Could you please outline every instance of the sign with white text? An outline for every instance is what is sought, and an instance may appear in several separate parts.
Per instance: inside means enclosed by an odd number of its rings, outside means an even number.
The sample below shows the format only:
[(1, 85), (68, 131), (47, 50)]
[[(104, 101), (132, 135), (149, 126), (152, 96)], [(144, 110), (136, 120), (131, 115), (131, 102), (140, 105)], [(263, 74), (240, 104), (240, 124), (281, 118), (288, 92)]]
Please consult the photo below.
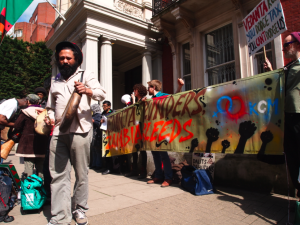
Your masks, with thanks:
[(282, 7), (280, 0), (263, 0), (249, 13), (243, 21), (243, 23), (246, 35), (248, 46), (249, 51), (249, 55), (253, 55), (260, 49), (282, 33), (287, 30)]

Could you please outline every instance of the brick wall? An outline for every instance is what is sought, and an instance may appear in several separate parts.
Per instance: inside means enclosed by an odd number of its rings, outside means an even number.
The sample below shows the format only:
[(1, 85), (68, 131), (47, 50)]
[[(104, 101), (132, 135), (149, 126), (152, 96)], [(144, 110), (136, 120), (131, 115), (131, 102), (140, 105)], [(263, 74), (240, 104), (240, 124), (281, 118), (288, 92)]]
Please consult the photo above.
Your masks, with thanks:
[[(300, 33), (300, 1), (298, 0), (281, 0), (281, 2), (283, 9), (285, 17), (286, 25), (288, 29), (288, 30), (281, 35), (282, 39), (282, 43), (287, 35), (288, 37), (288, 34), (295, 31), (299, 31)], [(287, 64), (289, 61), (290, 60), (284, 59), (284, 64)]]
[(163, 80), (162, 78), (163, 86), (163, 92), (172, 94), (174, 93), (173, 86), (173, 64), (171, 48), (168, 43), (168, 39), (166, 37), (162, 48), (163, 53), (162, 54), (162, 74)]
[(22, 39), (29, 42), (33, 43), (39, 41), (45, 41), (45, 40), (52, 28), (52, 24), (55, 20), (55, 10), (51, 7), (49, 3), (45, 2), (43, 3), (39, 3), (32, 15), (29, 21), (29, 23), (25, 22), (16, 23), (15, 26), (15, 31), (21, 29), (22, 29), (23, 33), (23, 37), (18, 37), (18, 39)]

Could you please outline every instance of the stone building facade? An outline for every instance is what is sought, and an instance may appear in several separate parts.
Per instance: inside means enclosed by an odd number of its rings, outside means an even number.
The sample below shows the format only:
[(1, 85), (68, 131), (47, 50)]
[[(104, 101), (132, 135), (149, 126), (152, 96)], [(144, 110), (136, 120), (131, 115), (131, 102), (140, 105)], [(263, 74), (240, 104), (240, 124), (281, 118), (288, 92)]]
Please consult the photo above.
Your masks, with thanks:
[[(135, 83), (142, 83), (147, 86), (147, 81), (155, 78), (162, 79), (162, 55), (160, 39), (161, 35), (151, 21), (152, 11), (151, 0), (138, 0), (134, 1), (126, 0), (57, 0), (57, 7), (67, 20), (64, 21), (58, 16), (53, 24), (54, 32), (53, 36), (47, 41), (47, 45), (50, 49), (54, 50), (57, 43), (65, 40), (77, 43), (82, 50), (83, 54), (83, 61), (81, 68), (94, 72), (107, 92), (107, 100), (111, 101), (115, 109), (124, 107), (121, 102), (121, 96), (126, 93), (128, 94), (132, 93), (132, 88)], [(53, 77), (59, 72), (56, 67), (53, 59)]]

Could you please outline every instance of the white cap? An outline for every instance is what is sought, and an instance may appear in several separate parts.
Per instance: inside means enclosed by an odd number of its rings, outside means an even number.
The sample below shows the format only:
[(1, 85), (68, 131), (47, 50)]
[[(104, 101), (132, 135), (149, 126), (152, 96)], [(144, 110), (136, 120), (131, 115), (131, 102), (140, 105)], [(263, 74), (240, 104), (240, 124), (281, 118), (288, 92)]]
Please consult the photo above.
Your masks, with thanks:
[(131, 98), (129, 94), (126, 94), (121, 97), (121, 102), (126, 105), (130, 102), (131, 102)]

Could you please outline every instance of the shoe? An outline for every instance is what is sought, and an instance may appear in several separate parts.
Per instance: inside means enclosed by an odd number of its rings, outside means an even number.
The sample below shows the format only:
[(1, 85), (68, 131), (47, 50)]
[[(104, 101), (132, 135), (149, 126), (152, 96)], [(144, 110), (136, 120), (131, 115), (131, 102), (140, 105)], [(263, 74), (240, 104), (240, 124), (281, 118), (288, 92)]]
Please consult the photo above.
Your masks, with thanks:
[(171, 185), (172, 184), (172, 180), (170, 180), (166, 179), (162, 184), (161, 187), (167, 187)]
[(139, 179), (143, 179), (147, 178), (147, 174), (143, 173), (145, 174), (141, 174), (136, 178)]
[(88, 225), (88, 220), (86, 216), (84, 211), (83, 210), (79, 208), (80, 209), (76, 209), (74, 212), (73, 210), (73, 217), (76, 222), (76, 225)]
[(130, 172), (126, 174), (125, 173), (125, 177), (129, 177), (138, 176), (140, 175), (136, 172), (132, 171), (133, 172)]
[(4, 216), (1, 216), (0, 218), (0, 222), (5, 222), (6, 223), (14, 221), (14, 217), (13, 216), (9, 216), (8, 215)]
[(163, 179), (156, 178), (152, 178), (154, 179), (148, 181), (147, 184), (151, 184), (163, 182)]
[(102, 172), (102, 175), (106, 175), (111, 173), (111, 171), (109, 170), (104, 170), (106, 171)]
[[(58, 223), (54, 222), (56, 223), (52, 223), (51, 221), (46, 225), (58, 225)], [(68, 225), (70, 225), (69, 223)]]

